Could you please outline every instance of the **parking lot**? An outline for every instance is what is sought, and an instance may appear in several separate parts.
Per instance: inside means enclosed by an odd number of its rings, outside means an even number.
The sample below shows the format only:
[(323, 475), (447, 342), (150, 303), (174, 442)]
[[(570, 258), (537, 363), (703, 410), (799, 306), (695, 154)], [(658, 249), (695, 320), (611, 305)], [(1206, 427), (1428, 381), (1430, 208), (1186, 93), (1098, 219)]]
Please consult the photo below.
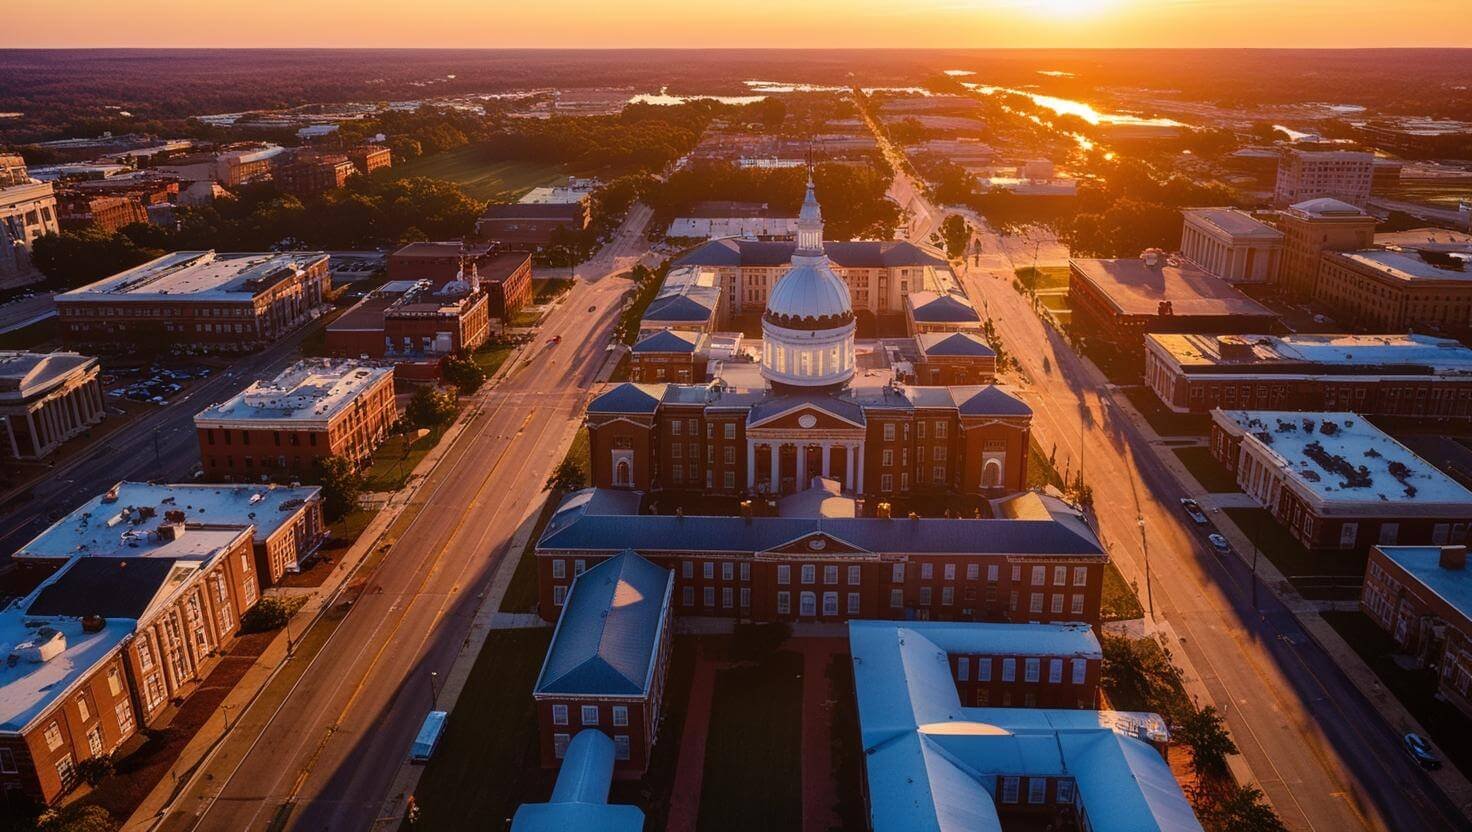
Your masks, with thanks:
[(191, 382), (209, 377), (219, 370), (201, 363), (184, 361), (157, 361), (151, 364), (133, 367), (110, 367), (105, 369), (101, 377), (107, 395), (112, 398), (121, 398), (160, 405), (164, 404), (187, 388)]

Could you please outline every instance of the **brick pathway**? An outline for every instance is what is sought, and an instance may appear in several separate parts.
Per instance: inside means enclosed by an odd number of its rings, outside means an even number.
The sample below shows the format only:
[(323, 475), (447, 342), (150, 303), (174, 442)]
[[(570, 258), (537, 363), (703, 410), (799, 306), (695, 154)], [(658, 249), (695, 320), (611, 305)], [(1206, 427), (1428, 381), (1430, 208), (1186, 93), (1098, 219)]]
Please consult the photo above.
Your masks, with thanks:
[(718, 663), (706, 656), (702, 648), (697, 655), (682, 734), (675, 782), (673, 786), (666, 828), (667, 832), (694, 832), (697, 825), (710, 715), (713, 701), (714, 683)]
[(802, 755), (803, 832), (824, 832), (839, 825), (840, 820), (833, 811), (838, 799), (834, 777), (836, 773), (831, 754), (832, 718), (834, 703), (829, 701), (830, 685), (827, 676), (827, 668), (834, 654), (848, 651), (847, 639), (803, 638), (790, 640), (784, 647), (802, 652), (804, 659), (803, 694)]

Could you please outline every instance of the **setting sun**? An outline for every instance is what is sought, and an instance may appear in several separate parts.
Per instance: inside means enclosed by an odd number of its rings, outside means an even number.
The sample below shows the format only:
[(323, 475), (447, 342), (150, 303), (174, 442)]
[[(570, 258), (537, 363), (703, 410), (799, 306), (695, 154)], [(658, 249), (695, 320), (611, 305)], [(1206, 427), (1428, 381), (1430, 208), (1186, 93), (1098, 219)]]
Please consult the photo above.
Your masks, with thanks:
[(1106, 11), (1111, 4), (1110, 0), (1040, 0), (1037, 5), (1037, 13), (1043, 17), (1071, 19), (1094, 16)]

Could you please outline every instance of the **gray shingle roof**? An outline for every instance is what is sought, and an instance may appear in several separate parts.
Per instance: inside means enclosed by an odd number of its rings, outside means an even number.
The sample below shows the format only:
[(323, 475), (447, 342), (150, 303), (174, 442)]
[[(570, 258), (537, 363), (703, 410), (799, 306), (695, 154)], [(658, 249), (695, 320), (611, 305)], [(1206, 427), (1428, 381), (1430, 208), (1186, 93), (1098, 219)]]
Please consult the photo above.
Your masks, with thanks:
[(927, 297), (930, 293), (917, 293), (910, 296), (912, 303), (912, 315), (916, 321), (931, 323), (955, 323), (978, 322), (980, 318), (974, 307), (957, 296), (949, 293), (939, 295), (933, 298)]
[(917, 336), (925, 353), (934, 356), (950, 356), (995, 357), (995, 352), (979, 337), (969, 333), (957, 332), (949, 333), (923, 333)]
[(962, 398), (962, 389), (970, 390), (975, 388), (953, 388), (956, 398), (960, 400), (959, 411), (963, 415), (1030, 416), (1033, 412), (1030, 406), (1010, 393), (994, 385), (986, 385), (968, 397)]
[(702, 291), (697, 287), (686, 292), (656, 298), (650, 303), (642, 317), (645, 321), (703, 322), (709, 319), (718, 300), (718, 291)]
[(674, 580), (672, 571), (659, 567), (631, 551), (625, 551), (592, 567), (576, 578), (564, 605), (535, 690), (538, 694), (605, 695), (640, 695), (647, 692)]
[(752, 427), (763, 421), (803, 407), (809, 407), (832, 414), (837, 417), (861, 425), (866, 424), (863, 408), (854, 402), (834, 396), (822, 395), (772, 395), (752, 406), (747, 419), (747, 424)]
[(590, 413), (654, 413), (665, 391), (665, 384), (643, 384), (626, 382), (600, 395), (592, 400), (586, 410)]
[(699, 333), (668, 330), (662, 330), (638, 341), (630, 350), (634, 353), (694, 353), (699, 341)]
[(99, 616), (104, 618), (139, 619), (159, 592), (177, 561), (170, 558), (83, 558), (75, 560), (66, 567), (64, 573), (41, 590), (26, 612), (38, 616)]

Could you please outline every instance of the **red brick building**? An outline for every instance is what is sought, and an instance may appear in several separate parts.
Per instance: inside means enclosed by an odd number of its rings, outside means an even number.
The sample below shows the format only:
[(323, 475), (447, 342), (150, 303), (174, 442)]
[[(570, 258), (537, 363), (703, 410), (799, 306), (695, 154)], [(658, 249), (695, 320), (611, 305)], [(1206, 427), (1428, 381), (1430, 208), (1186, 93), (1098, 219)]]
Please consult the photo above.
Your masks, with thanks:
[(321, 154), (313, 152), (299, 152), (288, 161), (276, 166), (273, 175), (277, 188), (283, 192), (300, 197), (308, 197), (345, 186), (349, 178), (359, 171), (352, 160), (342, 154)]
[(1452, 419), (1472, 419), (1472, 351), (1455, 340), (1419, 335), (1234, 335), (1148, 334), (1145, 341), (1145, 382), (1168, 409), (1178, 413), (1205, 413), (1216, 408), (1322, 411), (1349, 410), (1362, 414)]
[(1278, 318), (1274, 312), (1245, 295), (1225, 281), (1193, 265), (1156, 251), (1137, 259), (1071, 259), (1068, 299), (1076, 330), (1114, 344), (1133, 353), (1140, 349), (1143, 335), (1150, 332), (1195, 333), (1238, 333), (1271, 332)]
[(541, 728), (541, 759), (544, 767), (556, 767), (565, 755), (572, 736), (589, 727), (607, 733), (615, 744), (615, 770), (638, 775), (647, 768), (658, 728), (672, 638), (671, 599), (675, 584), (672, 573), (631, 552), (624, 552), (579, 573), (563, 606), (533, 695)]
[(531, 251), (551, 243), (557, 230), (572, 233), (580, 232), (588, 226), (591, 217), (588, 202), (568, 203), (528, 203), (496, 204), (488, 206), (476, 225), (476, 238), (512, 249)]
[(1365, 551), (1373, 545), (1459, 544), (1466, 542), (1472, 493), (1359, 415), (1345, 412), (1232, 411), (1214, 410), (1210, 451), (1232, 473), (1244, 491), (1272, 514), (1306, 549)]
[(287, 481), (314, 476), (319, 460), (335, 456), (362, 465), (397, 421), (392, 368), (349, 360), (307, 359), (294, 364), (270, 382), (258, 381), (227, 401), (210, 406), (195, 417), (205, 477), (215, 481)]
[(987, 519), (781, 516), (740, 517), (639, 514), (639, 494), (593, 490), (568, 498), (537, 545), (541, 616), (551, 621), (565, 601), (568, 587), (579, 572), (628, 548), (676, 574), (675, 613), (726, 617), (757, 621), (843, 621), (855, 619), (926, 619), (976, 621), (1097, 623), (1106, 554), (1080, 514), (1060, 501), (1029, 493), (1015, 499), (1032, 504), (1019, 510), (999, 506), (995, 516)]
[(694, 331), (669, 329), (660, 331), (641, 339), (630, 348), (629, 379), (637, 383), (655, 384), (665, 382), (675, 382), (683, 384), (700, 383), (706, 379), (708, 360), (703, 349), (708, 339), (707, 335)]
[(58, 199), (58, 216), (62, 227), (69, 230), (85, 227), (95, 227), (104, 231), (113, 232), (131, 224), (148, 222), (148, 216), (143, 204), (136, 198), (129, 196), (90, 195), (63, 192)]
[(392, 155), (390, 149), (384, 146), (370, 145), (365, 145), (352, 148), (346, 151), (346, 155), (353, 163), (359, 173), (366, 175), (380, 169), (390, 168), (392, 164)]
[(173, 253), (55, 297), (62, 338), (68, 345), (118, 349), (167, 348), (218, 351), (254, 350), (269, 344), (307, 322), (322, 305), (331, 287), (327, 255), (319, 252), (262, 253), (222, 253), (199, 251)]
[(81, 762), (112, 753), (141, 728), (155, 723), (172, 700), (189, 695), (237, 633), (241, 615), (256, 603), (260, 592), (251, 552), (252, 529), (200, 530), (157, 517), (135, 521), (125, 537), (108, 528), (110, 545), (77, 554), (29, 595), (0, 615), (0, 627), (12, 649), (12, 661), (0, 676), (0, 712), (6, 729), (0, 731), (0, 785), (12, 802), (15, 794), (43, 803), (53, 803), (76, 784)]
[(1437, 668), (1438, 693), (1465, 714), (1472, 716), (1472, 574), (1467, 571), (1467, 546), (1461, 544), (1436, 546), (1377, 546), (1370, 549), (1361, 598), (1361, 610), (1392, 637), (1402, 652), (1414, 658), (1419, 666)]
[(533, 275), (530, 255), (524, 252), (504, 252), (491, 245), (450, 241), (412, 243), (392, 253), (388, 259), (388, 275), (391, 282), (427, 280), (436, 289), (460, 276), (463, 270), (473, 267), (479, 278), (481, 288), (487, 295), (489, 318), (503, 320), (512, 313), (531, 302), (533, 294)]
[(995, 377), (996, 353), (980, 336), (969, 332), (924, 332), (915, 337), (918, 355), (914, 365), (916, 382), (927, 386), (958, 386), (991, 384)]

